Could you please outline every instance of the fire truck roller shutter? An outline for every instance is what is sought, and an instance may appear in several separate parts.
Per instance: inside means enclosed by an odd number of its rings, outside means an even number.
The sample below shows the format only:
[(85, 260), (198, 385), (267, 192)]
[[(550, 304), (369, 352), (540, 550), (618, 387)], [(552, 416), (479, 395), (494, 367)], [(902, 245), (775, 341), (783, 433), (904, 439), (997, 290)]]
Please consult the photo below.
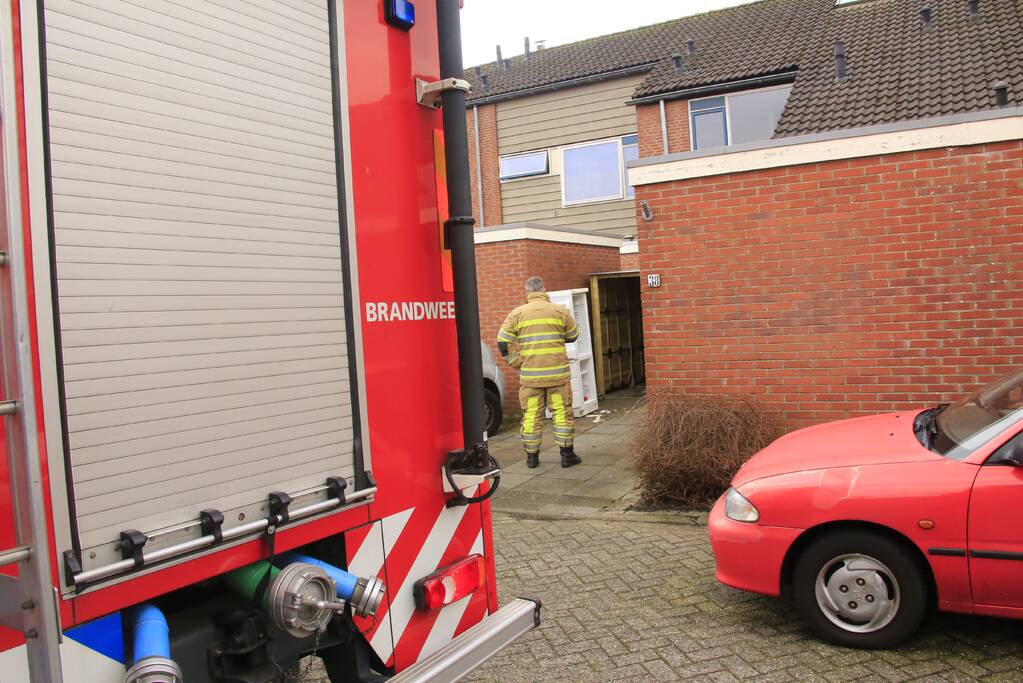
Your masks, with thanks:
[(86, 569), (118, 559), (113, 545), (123, 529), (159, 530), (194, 522), (205, 507), (227, 512), (224, 529), (240, 523), (238, 511), (251, 510), (250, 520), (272, 490), (294, 492), (322, 485), (328, 476), (354, 477), (350, 343), (345, 312), (346, 268), (342, 254), (327, 2), (213, 3), (194, 0), (111, 3), (46, 0), (44, 14), (52, 202), (52, 243), (59, 308), (59, 354), (75, 514)]

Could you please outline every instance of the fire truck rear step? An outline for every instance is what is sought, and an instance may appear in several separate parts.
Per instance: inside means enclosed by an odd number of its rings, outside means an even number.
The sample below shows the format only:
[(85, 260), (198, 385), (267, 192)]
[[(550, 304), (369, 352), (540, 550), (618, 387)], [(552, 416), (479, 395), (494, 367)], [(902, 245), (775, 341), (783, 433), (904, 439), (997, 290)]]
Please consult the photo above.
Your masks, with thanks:
[(429, 656), (389, 679), (389, 683), (445, 683), (459, 680), (510, 644), (520, 636), (539, 626), (541, 604), (537, 599), (517, 598), (463, 633)]

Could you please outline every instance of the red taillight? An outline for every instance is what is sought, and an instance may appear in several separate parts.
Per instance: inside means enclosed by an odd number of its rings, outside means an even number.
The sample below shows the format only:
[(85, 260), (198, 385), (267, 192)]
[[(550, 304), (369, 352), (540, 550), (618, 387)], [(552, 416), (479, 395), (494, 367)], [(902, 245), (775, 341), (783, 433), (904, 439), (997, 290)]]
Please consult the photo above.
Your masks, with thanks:
[(471, 594), (486, 583), (486, 565), (483, 556), (476, 554), (455, 562), (416, 582), (413, 588), (413, 594), (417, 608), (427, 611), (432, 611), (453, 603)]

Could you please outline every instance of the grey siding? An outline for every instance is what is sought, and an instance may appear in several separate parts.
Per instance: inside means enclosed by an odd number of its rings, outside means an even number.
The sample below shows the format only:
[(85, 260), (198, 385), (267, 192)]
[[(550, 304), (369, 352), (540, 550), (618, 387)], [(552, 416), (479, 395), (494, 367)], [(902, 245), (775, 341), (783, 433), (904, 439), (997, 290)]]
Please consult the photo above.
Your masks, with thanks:
[[(636, 133), (635, 109), (625, 103), (644, 76), (636, 75), (500, 102), (497, 106), (498, 150), (501, 155), (562, 146), (589, 141)], [(561, 198), (560, 161), (555, 153), (553, 172), (551, 176), (505, 182), (500, 185), (504, 223), (528, 221), (560, 226), (633, 235), (636, 229), (634, 199), (564, 207)]]
[(501, 155), (569, 144), (609, 137), (636, 133), (635, 107), (624, 104), (642, 79), (642, 75), (637, 75), (499, 102), (497, 106), (498, 148)]
[(560, 176), (552, 175), (502, 183), (503, 218), (505, 223), (536, 222), (554, 226), (563, 226), (594, 231), (606, 231), (624, 235), (634, 235), (636, 230), (635, 199), (568, 206), (562, 207)]

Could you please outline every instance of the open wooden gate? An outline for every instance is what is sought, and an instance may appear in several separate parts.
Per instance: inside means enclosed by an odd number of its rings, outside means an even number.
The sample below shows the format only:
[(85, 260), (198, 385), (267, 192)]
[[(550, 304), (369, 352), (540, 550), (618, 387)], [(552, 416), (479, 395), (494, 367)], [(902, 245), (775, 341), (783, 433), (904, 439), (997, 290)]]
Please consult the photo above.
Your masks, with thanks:
[(609, 392), (645, 383), (645, 367), (639, 273), (634, 271), (591, 274), (590, 284), (591, 312), (593, 323), (598, 392), (603, 395)]

